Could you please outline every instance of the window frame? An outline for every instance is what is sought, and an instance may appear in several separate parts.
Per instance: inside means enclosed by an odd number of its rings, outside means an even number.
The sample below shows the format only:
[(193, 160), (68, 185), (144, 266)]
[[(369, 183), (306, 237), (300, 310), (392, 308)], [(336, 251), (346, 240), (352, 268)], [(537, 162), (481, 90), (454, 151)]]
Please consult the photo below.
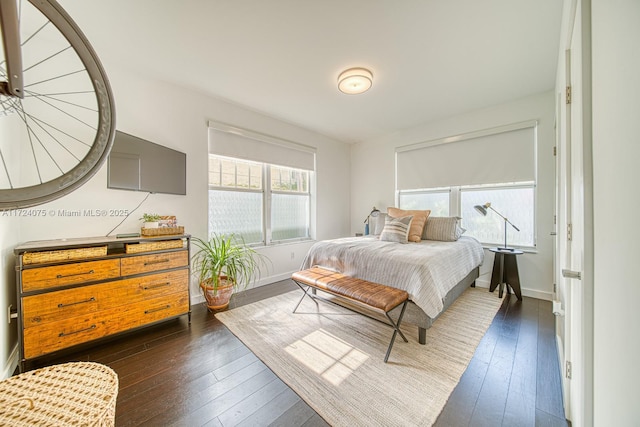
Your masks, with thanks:
[[(312, 226), (311, 221), (312, 216), (311, 212), (312, 200), (312, 181), (314, 178), (314, 171), (262, 162), (230, 157), (209, 153), (209, 159), (214, 158), (224, 159), (235, 162), (253, 163), (261, 166), (261, 189), (256, 189), (239, 187), (219, 186), (208, 183), (208, 190), (238, 192), (254, 193), (262, 195), (262, 241), (248, 244), (253, 247), (268, 246), (312, 240), (311, 233)], [(307, 237), (297, 237), (286, 239), (273, 240), (271, 223), (272, 221), (272, 195), (277, 194), (297, 195), (308, 199)], [(307, 188), (305, 192), (280, 190), (272, 190), (271, 171), (272, 166), (285, 169), (289, 169), (302, 172), (307, 174)], [(211, 229), (207, 231), (211, 234)]]

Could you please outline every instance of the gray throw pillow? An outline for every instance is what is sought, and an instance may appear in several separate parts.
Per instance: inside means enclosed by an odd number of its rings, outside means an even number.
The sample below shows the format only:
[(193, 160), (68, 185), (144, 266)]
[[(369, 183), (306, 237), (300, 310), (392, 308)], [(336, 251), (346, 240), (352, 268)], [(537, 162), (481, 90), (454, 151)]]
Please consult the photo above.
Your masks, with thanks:
[(427, 220), (423, 234), (423, 240), (428, 240), (445, 241), (449, 242), (458, 240), (459, 238), (466, 230), (459, 226), (460, 217), (438, 217), (430, 216)]

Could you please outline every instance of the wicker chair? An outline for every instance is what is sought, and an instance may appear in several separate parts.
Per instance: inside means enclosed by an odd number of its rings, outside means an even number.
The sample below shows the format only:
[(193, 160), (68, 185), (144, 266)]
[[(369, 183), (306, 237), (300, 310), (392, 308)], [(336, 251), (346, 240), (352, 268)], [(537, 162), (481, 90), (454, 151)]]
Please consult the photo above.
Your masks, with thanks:
[(116, 402), (119, 384), (117, 374), (110, 368), (104, 365), (92, 362), (71, 362), (42, 368), (17, 375), (0, 382), (0, 425), (15, 426), (114, 426)]

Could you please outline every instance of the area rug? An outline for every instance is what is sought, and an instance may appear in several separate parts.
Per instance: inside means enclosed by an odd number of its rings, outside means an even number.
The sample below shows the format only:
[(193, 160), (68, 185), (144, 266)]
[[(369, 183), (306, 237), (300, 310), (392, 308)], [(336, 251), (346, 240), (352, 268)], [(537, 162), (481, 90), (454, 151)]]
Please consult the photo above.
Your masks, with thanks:
[(502, 302), (495, 294), (483, 289), (469, 288), (427, 331), (427, 345), (420, 345), (417, 340), (417, 326), (403, 325), (402, 329), (409, 342), (405, 343), (398, 335), (388, 362), (383, 361), (393, 330), (385, 325), (334, 305), (305, 298), (295, 314), (291, 312), (303, 292), (294, 291), (215, 315), (279, 377), (332, 426), (428, 426), (434, 423), (467, 366)]

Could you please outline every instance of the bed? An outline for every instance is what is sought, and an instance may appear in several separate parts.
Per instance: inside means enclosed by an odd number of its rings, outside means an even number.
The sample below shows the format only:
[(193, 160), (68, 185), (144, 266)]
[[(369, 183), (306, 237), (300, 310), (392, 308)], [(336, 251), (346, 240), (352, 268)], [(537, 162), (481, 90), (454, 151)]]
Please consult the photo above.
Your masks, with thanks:
[(317, 242), (311, 247), (302, 264), (301, 269), (319, 266), (337, 271), (349, 276), (406, 290), (409, 294), (411, 301), (405, 314), (404, 321), (418, 326), (420, 344), (424, 344), (426, 340), (426, 331), (443, 311), (466, 289), (473, 284), (479, 273), (479, 266), (483, 263), (484, 252), (479, 242), (475, 238), (463, 236), (452, 242), (425, 240), (403, 244), (381, 240), (376, 236), (342, 238)]

